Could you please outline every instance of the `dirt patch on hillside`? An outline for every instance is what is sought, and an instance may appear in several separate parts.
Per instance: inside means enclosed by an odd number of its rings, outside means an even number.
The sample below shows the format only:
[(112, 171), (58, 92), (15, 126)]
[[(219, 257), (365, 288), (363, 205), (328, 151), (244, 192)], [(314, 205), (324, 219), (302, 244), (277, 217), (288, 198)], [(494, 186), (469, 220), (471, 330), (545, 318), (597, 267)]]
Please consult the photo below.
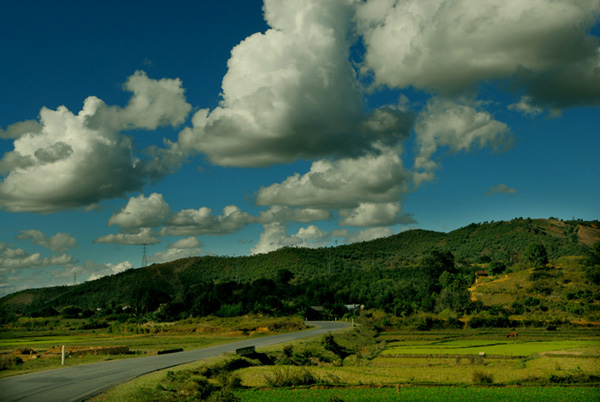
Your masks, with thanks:
[(580, 224), (578, 231), (579, 238), (581, 242), (585, 243), (586, 245), (591, 246), (600, 240), (600, 229), (593, 227), (581, 226)]
[(7, 304), (23, 304), (27, 305), (31, 304), (34, 300), (34, 295), (30, 293), (23, 293), (15, 296), (9, 300), (8, 299)]

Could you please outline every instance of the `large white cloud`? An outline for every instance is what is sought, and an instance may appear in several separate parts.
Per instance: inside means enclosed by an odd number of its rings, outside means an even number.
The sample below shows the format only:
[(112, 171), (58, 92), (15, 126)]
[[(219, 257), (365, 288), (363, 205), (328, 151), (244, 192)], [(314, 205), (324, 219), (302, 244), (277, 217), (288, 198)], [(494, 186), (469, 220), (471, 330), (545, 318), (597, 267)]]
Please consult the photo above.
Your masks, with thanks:
[(264, 7), (266, 21), (273, 28), (264, 33), (257, 33), (247, 38), (233, 49), (228, 64), (228, 71), (223, 80), (222, 100), (219, 106), (211, 111), (204, 109), (197, 112), (192, 119), (193, 127), (180, 132), (177, 149), (193, 150), (206, 154), (214, 164), (238, 166), (263, 166), (294, 161), (299, 158), (311, 159), (328, 155), (358, 155), (371, 148), (374, 143), (394, 144), (409, 133), (413, 115), (394, 107), (385, 107), (369, 115), (364, 112), (362, 91), (349, 58), (349, 31), (353, 8), (350, 0), (322, 1), (312, 0), (275, 1), (267, 0)]
[[(128, 192), (140, 189), (147, 180), (160, 174), (133, 155), (134, 148), (130, 138), (121, 134), (120, 130), (135, 128), (154, 129), (160, 125), (181, 123), (191, 108), (186, 102), (178, 80), (151, 80), (143, 73), (137, 72), (127, 81), (126, 88), (134, 93), (128, 106), (124, 108), (106, 106), (103, 101), (95, 97), (89, 97), (85, 100), (83, 109), (76, 115), (63, 106), (55, 110), (41, 109), (39, 126), (28, 123), (18, 129), (19, 134), (14, 142), (14, 150), (5, 154), (0, 161), (0, 170), (6, 175), (0, 182), (0, 206), (11, 212), (35, 212), (48, 213), (76, 207), (88, 207), (106, 199), (123, 196)], [(23, 133), (28, 126), (30, 131)]]
[(334, 161), (328, 160), (321, 160), (313, 163), (309, 172), (303, 175), (297, 174), (288, 178), (281, 183), (276, 183), (260, 189), (255, 200), (258, 205), (272, 205), (295, 206), (314, 208), (355, 208), (361, 203), (368, 202), (372, 203), (393, 202), (398, 201), (399, 197), (407, 192), (412, 180), (412, 173), (406, 170), (401, 159), (396, 151), (388, 149), (376, 154), (372, 154), (357, 158), (347, 158)]
[(500, 2), (473, 0), (437, 0), (431, 1), (409, 0), (371, 0), (359, 4), (356, 19), (358, 32), (363, 35), (366, 50), (363, 72), (373, 71), (376, 84), (402, 88), (412, 86), (448, 94), (462, 91), (484, 80), (520, 77), (520, 83), (528, 87), (536, 102), (557, 106), (566, 106), (580, 102), (598, 104), (600, 100), (598, 38), (587, 35), (588, 31), (597, 21), (600, 10), (600, 1), (544, 0), (508, 0)]

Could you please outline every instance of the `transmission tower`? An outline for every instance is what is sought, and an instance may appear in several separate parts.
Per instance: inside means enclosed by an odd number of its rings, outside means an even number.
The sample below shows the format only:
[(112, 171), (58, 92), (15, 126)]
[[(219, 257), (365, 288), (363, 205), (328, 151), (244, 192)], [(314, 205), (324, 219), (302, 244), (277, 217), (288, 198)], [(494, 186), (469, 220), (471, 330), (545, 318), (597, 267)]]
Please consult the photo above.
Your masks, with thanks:
[(142, 262), (141, 267), (146, 267), (147, 265), (147, 244), (143, 244), (143, 249)]

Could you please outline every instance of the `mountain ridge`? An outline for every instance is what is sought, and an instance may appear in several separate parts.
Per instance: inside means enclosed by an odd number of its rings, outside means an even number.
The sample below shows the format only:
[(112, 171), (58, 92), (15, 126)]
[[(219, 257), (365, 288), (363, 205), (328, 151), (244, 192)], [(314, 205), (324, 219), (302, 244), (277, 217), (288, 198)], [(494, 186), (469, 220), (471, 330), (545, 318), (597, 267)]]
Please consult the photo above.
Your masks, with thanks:
[(33, 310), (51, 307), (57, 310), (75, 304), (84, 308), (94, 309), (100, 306), (133, 304), (144, 293), (144, 289), (155, 289), (160, 296), (160, 301), (170, 302), (180, 295), (206, 283), (248, 283), (264, 278), (275, 279), (280, 271), (287, 270), (299, 281), (348, 272), (397, 269), (414, 266), (421, 258), (434, 250), (451, 252), (458, 267), (476, 267), (480, 264), (494, 262), (511, 266), (523, 262), (526, 247), (534, 242), (544, 246), (550, 260), (572, 255), (583, 256), (589, 254), (590, 246), (600, 240), (600, 221), (517, 218), (509, 221), (474, 223), (447, 233), (420, 229), (409, 230), (384, 238), (341, 246), (315, 249), (301, 248), (284, 248), (269, 253), (239, 257), (220, 257), (212, 256), (190, 257), (122, 272), (77, 285), (23, 290), (0, 298), (0, 305), (20, 306), (20, 310)]

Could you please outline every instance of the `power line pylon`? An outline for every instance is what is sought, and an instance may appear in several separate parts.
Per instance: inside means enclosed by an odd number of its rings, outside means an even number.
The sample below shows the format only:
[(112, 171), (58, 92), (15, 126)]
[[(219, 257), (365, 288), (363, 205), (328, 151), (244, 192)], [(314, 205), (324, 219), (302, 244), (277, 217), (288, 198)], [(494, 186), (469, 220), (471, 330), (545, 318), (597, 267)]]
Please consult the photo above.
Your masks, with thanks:
[(142, 263), (141, 267), (146, 267), (147, 265), (147, 244), (143, 244), (143, 250)]

